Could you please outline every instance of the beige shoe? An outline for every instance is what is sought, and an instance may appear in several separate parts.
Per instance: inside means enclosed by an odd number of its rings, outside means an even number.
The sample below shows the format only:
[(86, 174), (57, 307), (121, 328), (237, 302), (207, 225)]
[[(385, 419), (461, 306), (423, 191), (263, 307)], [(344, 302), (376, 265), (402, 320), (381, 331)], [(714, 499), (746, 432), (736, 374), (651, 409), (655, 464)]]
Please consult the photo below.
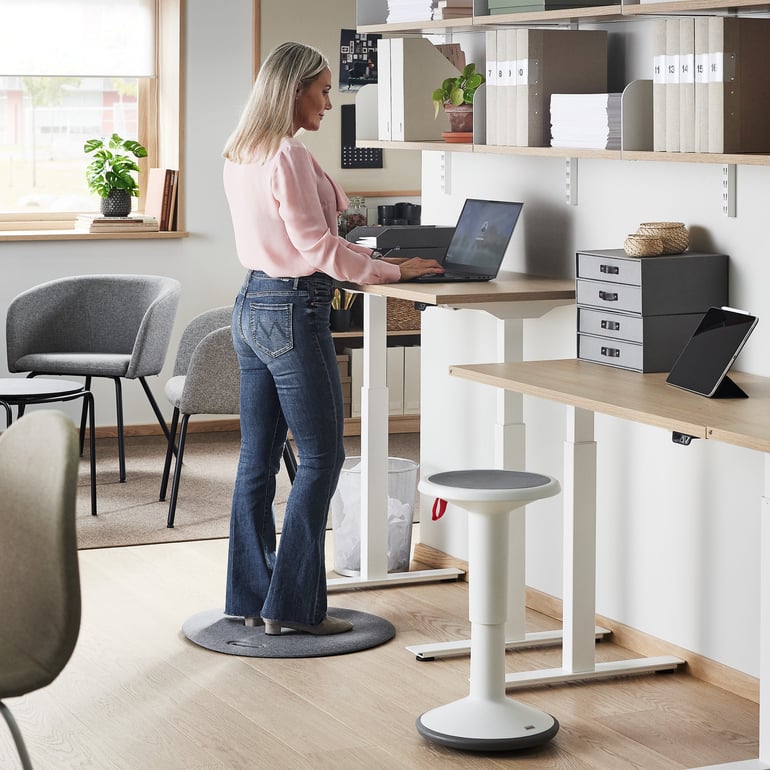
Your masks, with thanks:
[(265, 635), (280, 635), (283, 628), (314, 635), (329, 635), (347, 632), (352, 630), (353, 626), (350, 622), (337, 618), (326, 616), (322, 622), (316, 625), (307, 625), (284, 621), (263, 619), (265, 627)]
[(260, 616), (244, 616), (244, 625), (247, 627), (255, 627), (262, 626), (264, 622)]

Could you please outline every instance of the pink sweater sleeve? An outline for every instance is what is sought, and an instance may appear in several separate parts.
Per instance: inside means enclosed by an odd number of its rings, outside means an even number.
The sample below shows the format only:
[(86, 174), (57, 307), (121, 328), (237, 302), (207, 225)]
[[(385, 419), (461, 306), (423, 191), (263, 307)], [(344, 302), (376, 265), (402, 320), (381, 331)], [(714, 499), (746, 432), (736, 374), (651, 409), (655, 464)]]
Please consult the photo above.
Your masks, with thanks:
[(326, 175), (303, 145), (294, 142), (284, 144), (275, 161), (271, 181), (272, 194), (289, 240), (305, 262), (316, 270), (338, 279), (355, 283), (381, 283), (399, 281), (400, 271), (396, 265), (372, 260), (369, 250), (351, 244), (336, 234), (336, 217), (341, 192)]

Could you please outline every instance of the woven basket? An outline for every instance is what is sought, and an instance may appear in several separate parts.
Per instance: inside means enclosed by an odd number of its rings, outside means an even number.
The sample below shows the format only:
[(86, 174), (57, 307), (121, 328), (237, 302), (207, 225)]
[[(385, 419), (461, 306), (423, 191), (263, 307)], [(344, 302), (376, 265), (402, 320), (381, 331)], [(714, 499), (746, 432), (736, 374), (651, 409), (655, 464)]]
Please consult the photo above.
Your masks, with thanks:
[(658, 256), (663, 253), (663, 245), (662, 238), (656, 235), (648, 235), (637, 233), (629, 234), (625, 239), (623, 248), (625, 253), (630, 256), (637, 257), (647, 257)]
[(648, 222), (639, 224), (638, 233), (643, 234), (657, 236), (661, 238), (663, 243), (663, 254), (678, 254), (683, 252), (689, 247), (689, 233), (683, 222)]
[(420, 312), (414, 308), (414, 303), (410, 301), (389, 297), (387, 299), (387, 331), (419, 331), (421, 318)]

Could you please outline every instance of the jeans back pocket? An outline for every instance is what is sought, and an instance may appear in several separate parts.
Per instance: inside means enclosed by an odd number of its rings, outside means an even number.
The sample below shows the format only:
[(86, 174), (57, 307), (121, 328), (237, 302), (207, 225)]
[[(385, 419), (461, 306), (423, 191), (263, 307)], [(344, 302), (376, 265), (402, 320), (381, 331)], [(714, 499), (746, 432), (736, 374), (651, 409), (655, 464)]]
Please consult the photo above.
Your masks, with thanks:
[(292, 350), (294, 346), (292, 326), (293, 305), (291, 303), (279, 304), (260, 303), (251, 301), (249, 305), (249, 329), (255, 350), (261, 351), (270, 357), (275, 358)]

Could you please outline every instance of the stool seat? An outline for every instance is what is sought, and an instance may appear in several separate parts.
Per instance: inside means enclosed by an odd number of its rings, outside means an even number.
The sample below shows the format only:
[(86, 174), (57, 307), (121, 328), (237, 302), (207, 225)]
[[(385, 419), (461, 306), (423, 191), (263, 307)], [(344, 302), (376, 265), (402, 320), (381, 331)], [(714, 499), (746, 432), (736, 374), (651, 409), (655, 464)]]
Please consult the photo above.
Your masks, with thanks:
[(450, 502), (468, 511), (469, 615), (471, 625), (470, 688), (468, 696), (425, 712), (417, 720), (416, 726), (419, 733), (429, 740), (454, 748), (481, 751), (502, 751), (528, 748), (547, 742), (558, 732), (559, 724), (554, 717), (505, 696), (505, 629), (508, 568), (508, 548), (511, 513), (530, 502), (558, 494), (560, 486), (557, 480), (549, 476), (521, 471), (490, 469), (438, 472), (419, 482), (419, 491)]
[(528, 502), (557, 494), (560, 489), (558, 481), (545, 475), (521, 471), (490, 469), (476, 469), (474, 470), (459, 470), (436, 473), (420, 481), (419, 487), (420, 491), (459, 504), (466, 502), (496, 502), (509, 503)]

